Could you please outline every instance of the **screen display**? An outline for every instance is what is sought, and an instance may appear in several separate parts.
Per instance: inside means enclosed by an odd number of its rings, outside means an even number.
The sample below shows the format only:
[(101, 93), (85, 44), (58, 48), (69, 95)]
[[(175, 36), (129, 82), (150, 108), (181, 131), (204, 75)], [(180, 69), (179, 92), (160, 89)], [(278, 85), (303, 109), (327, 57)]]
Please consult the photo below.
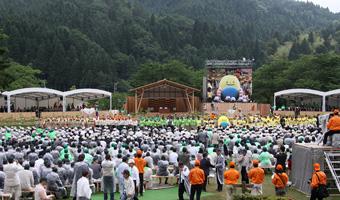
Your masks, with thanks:
[(224, 67), (222, 61), (217, 65), (212, 64), (207, 66), (206, 85), (206, 92), (207, 102), (249, 102), (251, 98), (252, 92), (252, 64), (247, 65), (246, 61), (240, 64), (241, 61), (237, 62), (226, 62)]

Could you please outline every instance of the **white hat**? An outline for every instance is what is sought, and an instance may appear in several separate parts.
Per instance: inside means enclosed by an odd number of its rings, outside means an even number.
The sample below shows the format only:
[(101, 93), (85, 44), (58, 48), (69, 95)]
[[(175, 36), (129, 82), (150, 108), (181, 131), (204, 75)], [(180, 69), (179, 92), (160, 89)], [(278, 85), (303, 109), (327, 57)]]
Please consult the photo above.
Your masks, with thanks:
[(135, 164), (135, 161), (133, 159), (129, 159), (128, 164)]

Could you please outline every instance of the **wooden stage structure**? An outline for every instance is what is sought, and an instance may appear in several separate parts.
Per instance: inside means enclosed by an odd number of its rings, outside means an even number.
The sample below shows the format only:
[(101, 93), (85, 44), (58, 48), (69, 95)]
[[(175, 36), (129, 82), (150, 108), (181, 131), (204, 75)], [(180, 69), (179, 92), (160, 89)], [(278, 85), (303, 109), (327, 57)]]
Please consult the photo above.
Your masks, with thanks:
[(164, 79), (156, 82), (132, 89), (129, 91), (134, 92), (134, 96), (129, 96), (127, 99), (127, 109), (128, 113), (138, 113), (143, 111), (160, 113), (164, 113), (187, 112), (192, 113), (201, 110), (201, 104), (199, 98), (195, 96), (195, 91), (197, 94), (201, 90), (168, 80)]

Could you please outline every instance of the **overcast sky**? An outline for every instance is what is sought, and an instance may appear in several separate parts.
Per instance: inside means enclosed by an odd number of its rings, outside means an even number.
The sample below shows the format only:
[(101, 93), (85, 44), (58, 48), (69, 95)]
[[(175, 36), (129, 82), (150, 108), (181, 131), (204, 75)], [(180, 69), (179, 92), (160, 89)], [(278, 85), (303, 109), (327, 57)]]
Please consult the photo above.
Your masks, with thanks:
[(308, 2), (306, 1), (313, 2), (315, 4), (317, 4), (323, 7), (327, 7), (331, 10), (329, 11), (336, 12), (340, 12), (340, 0), (297, 0), (299, 1), (303, 1)]

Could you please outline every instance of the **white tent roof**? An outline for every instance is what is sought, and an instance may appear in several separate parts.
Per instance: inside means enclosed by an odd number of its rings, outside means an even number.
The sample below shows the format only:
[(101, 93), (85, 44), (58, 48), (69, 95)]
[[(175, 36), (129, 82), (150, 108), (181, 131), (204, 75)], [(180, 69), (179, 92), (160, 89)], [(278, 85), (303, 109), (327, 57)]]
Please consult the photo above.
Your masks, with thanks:
[(274, 93), (275, 98), (276, 97), (278, 96), (289, 95), (297, 95), (297, 96), (301, 95), (303, 96), (307, 94), (308, 95), (314, 95), (322, 97), (325, 96), (326, 93), (321, 91), (309, 89), (287, 89), (289, 90), (285, 90)]
[[(12, 97), (17, 98), (21, 98), (30, 99), (36, 101), (42, 101), (55, 98), (62, 97), (63, 101), (63, 110), (65, 113), (66, 109), (66, 98), (72, 98), (77, 99), (82, 101), (100, 99), (109, 97), (110, 99), (110, 111), (112, 107), (111, 97), (112, 99), (112, 94), (109, 92), (103, 90), (95, 89), (78, 89), (70, 91), (64, 92), (59, 91), (57, 90), (46, 88), (22, 88), (24, 89), (19, 89), (11, 91), (4, 92), (0, 95), (7, 96), (8, 100)], [(7, 107), (10, 107), (10, 101), (7, 101)], [(10, 112), (10, 109), (8, 109), (8, 112)]]
[(109, 92), (103, 90), (95, 89), (77, 89), (75, 90), (64, 92), (64, 97), (68, 98), (72, 98), (82, 100), (88, 100), (99, 99), (105, 97), (111, 97), (112, 94)]
[(46, 88), (22, 88), (24, 89), (19, 89), (2, 93), (2, 95), (7, 96), (14, 96), (20, 98), (25, 98), (35, 100), (44, 100), (59, 97), (61, 97), (65, 94), (62, 92), (57, 90)]
[(329, 91), (325, 93), (325, 96), (339, 95), (340, 95), (340, 89), (336, 89), (336, 90)]

